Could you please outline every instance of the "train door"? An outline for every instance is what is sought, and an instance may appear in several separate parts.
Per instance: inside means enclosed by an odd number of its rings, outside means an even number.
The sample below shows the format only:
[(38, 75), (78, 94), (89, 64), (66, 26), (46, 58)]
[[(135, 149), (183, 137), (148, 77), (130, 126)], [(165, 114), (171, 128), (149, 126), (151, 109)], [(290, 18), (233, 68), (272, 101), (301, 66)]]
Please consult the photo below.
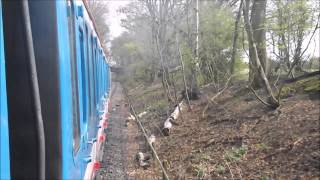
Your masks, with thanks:
[(60, 104), (61, 131), (62, 149), (62, 178), (59, 179), (80, 179), (81, 175), (80, 170), (76, 161), (76, 157), (80, 148), (80, 132), (78, 92), (78, 79), (76, 58), (77, 56), (75, 40), (75, 27), (74, 6), (72, 0), (67, 0), (63, 1), (53, 1), (56, 3), (57, 17), (58, 50), (59, 52), (59, 84), (60, 88), (59, 91), (61, 103)]
[[(3, 1), (3, 14), (5, 47), (7, 90), (10, 146), (10, 175), (12, 179), (39, 179), (44, 173), (47, 179), (61, 179), (61, 161), (62, 157), (61, 146), (60, 99), (59, 88), (60, 90), (58, 75), (59, 75), (58, 62), (57, 40), (56, 5), (55, 1)], [(35, 117), (35, 113), (41, 110), (42, 117), (45, 143), (39, 142), (42, 136), (39, 132), (39, 127)], [(36, 67), (36, 73), (31, 76), (30, 63), (33, 58)], [(38, 91), (32, 87), (31, 79), (38, 77), (34, 82), (38, 82)], [(34, 96), (39, 96), (41, 108), (36, 106)], [(26, 26), (31, 26), (31, 33), (26, 31)], [(45, 144), (45, 153), (40, 147)], [(43, 161), (45, 159), (45, 165), (41, 165)], [(42, 154), (46, 157), (43, 158)]]

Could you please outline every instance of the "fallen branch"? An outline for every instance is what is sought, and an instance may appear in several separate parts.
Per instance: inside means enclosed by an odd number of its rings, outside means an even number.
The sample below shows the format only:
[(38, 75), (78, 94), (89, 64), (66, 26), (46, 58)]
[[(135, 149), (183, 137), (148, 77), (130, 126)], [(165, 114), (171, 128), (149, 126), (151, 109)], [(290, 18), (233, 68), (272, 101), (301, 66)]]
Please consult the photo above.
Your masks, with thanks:
[(227, 161), (225, 159), (225, 164), (226, 164), (231, 175), (231, 179), (234, 180), (234, 176), (230, 167)]
[(130, 92), (128, 93), (133, 92), (141, 87), (145, 86), (143, 84), (142, 82), (141, 84), (140, 84), (129, 91)]
[(162, 163), (162, 162), (157, 154), (157, 153), (153, 146), (150, 142), (145, 130), (145, 129), (142, 124), (134, 109), (130, 99), (125, 90), (124, 93), (127, 98), (130, 108), (132, 112), (132, 114), (135, 118), (135, 119), (143, 134), (150, 148), (151, 149), (154, 156), (158, 162), (161, 168), (163, 173), (166, 180), (169, 180), (169, 177)]
[(164, 126), (162, 131), (165, 136), (169, 136), (170, 130), (171, 129), (173, 124), (176, 124), (176, 122), (175, 122), (178, 118), (183, 108), (182, 109), (183, 105), (182, 107), (183, 103), (183, 101), (181, 101), (175, 108), (175, 109), (168, 119), (164, 122)]
[(307, 78), (311, 77), (318, 76), (320, 75), (320, 71), (315, 71), (313, 72), (307, 73), (303, 75), (299, 76), (295, 78), (290, 79), (286, 79), (279, 82), (283, 84), (287, 83), (291, 83)]
[(232, 79), (233, 76), (230, 76), (227, 81), (223, 89), (217, 93), (211, 98), (209, 100), (207, 104), (202, 112), (202, 116), (204, 119), (205, 115), (205, 114), (208, 109), (210, 104), (215, 102), (213, 101), (219, 96), (227, 89), (231, 79)]

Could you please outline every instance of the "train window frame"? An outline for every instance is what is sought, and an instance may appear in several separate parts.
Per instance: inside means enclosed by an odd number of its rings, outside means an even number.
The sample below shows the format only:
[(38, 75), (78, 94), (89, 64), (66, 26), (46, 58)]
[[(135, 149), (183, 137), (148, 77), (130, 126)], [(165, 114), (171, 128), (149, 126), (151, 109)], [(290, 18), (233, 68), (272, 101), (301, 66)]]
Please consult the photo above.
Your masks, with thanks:
[[(91, 101), (92, 97), (91, 96), (91, 87), (90, 70), (90, 49), (89, 51), (90, 45), (90, 37), (87, 25), (85, 25), (85, 35), (84, 37), (86, 45), (86, 68), (87, 66), (86, 71), (88, 90), (88, 117), (90, 118), (92, 114), (92, 112), (91, 105), (92, 107)], [(89, 120), (88, 118), (87, 123)]]
[(78, 32), (79, 30), (79, 36), (80, 54), (81, 71), (82, 85), (82, 95), (83, 103), (82, 108), (83, 106), (83, 113), (82, 111), (83, 117), (83, 123), (86, 123), (87, 121), (87, 119), (86, 119), (88, 115), (87, 108), (87, 102), (86, 97), (88, 93), (87, 94), (88, 89), (87, 91), (86, 73), (86, 69), (85, 62), (86, 64), (85, 49), (85, 33), (79, 26)]
[(68, 16), (68, 30), (69, 36), (70, 58), (71, 73), (72, 95), (72, 116), (73, 138), (73, 151), (75, 154), (79, 151), (80, 147), (80, 120), (79, 103), (78, 83), (77, 62), (76, 41), (76, 36), (75, 23), (76, 21), (74, 16), (75, 12), (74, 4), (70, 1), (72, 0), (67, 0)]
[(92, 101), (93, 105), (93, 110), (95, 109), (96, 103), (96, 95), (95, 90), (96, 86), (95, 77), (95, 47), (93, 34), (91, 34), (90, 44), (91, 48), (91, 59), (90, 64), (91, 62), (91, 66), (92, 70), (91, 68), (92, 88), (91, 86), (92, 90), (92, 94), (93, 92), (92, 96), (94, 97), (92, 97), (93, 103)]

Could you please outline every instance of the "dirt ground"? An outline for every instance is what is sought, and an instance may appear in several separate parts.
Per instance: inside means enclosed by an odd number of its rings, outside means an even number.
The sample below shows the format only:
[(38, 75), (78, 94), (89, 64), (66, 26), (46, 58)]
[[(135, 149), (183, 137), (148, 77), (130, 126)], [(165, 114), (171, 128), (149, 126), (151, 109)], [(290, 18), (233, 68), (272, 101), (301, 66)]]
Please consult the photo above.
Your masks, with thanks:
[[(210, 105), (207, 111), (203, 114), (203, 110), (207, 104), (209, 98), (216, 94), (217, 90), (210, 86), (202, 89), (201, 99), (192, 102), (192, 111), (183, 110), (182, 115), (172, 129), (169, 136), (163, 136), (161, 129), (163, 123), (173, 109), (164, 105), (165, 99), (160, 85), (141, 87), (128, 92), (138, 113), (146, 111), (146, 115), (141, 118), (142, 124), (146, 128), (148, 136), (152, 134), (156, 136), (155, 148), (160, 158), (166, 165), (171, 179), (303, 179), (320, 179), (320, 173), (320, 100), (319, 91), (308, 93), (303, 93), (291, 90), (282, 98), (281, 105), (277, 110), (270, 109), (261, 103), (239, 82), (230, 87)], [(162, 173), (159, 166), (155, 160), (151, 162), (151, 167), (144, 169), (138, 166), (135, 157), (138, 152), (148, 152), (145, 141), (135, 121), (126, 119), (129, 115), (129, 107), (122, 91), (120, 83), (113, 83), (114, 93), (111, 99), (112, 106), (111, 119), (104, 158), (103, 167), (99, 173), (98, 179), (162, 179)], [(264, 96), (263, 92), (257, 92)]]
[(287, 99), (278, 112), (271, 111), (255, 100), (251, 100), (247, 101), (241, 98), (237, 100), (228, 101), (228, 96), (232, 96), (229, 90), (220, 100), (219, 105), (212, 105), (204, 119), (198, 116), (202, 113), (203, 105), (199, 102), (195, 102), (192, 113), (185, 113), (182, 124), (173, 130), (170, 138), (166, 138), (167, 143), (160, 146), (160, 150), (162, 157), (167, 159), (171, 164), (171, 168), (170, 173), (175, 177), (180, 177), (191, 178), (197, 177), (207, 179), (243, 179), (267, 179), (271, 178), (296, 179), (304, 179), (319, 178), (319, 167), (320, 154), (319, 147), (319, 100), (314, 101), (304, 97)]
[[(148, 109), (149, 114), (142, 120), (149, 134), (155, 134), (157, 138), (156, 148), (161, 159), (168, 164), (168, 171), (171, 179), (320, 179), (320, 122), (319, 118), (320, 110), (319, 90), (314, 93), (291, 93), (282, 98), (281, 105), (277, 110), (272, 110), (257, 101), (253, 94), (238, 83), (229, 88), (211, 105), (203, 117), (203, 108), (207, 105), (207, 97), (213, 96), (217, 91), (212, 87), (202, 88), (202, 99), (192, 102), (192, 112), (184, 110), (181, 117), (171, 131), (170, 136), (166, 137), (161, 134), (160, 127), (165, 120), (170, 109), (157, 111), (151, 106), (159, 101), (154, 95), (162, 92), (159, 86), (138, 89), (131, 93), (131, 97), (140, 97), (152, 90), (152, 95), (146, 95), (143, 100), (133, 102), (141, 110)], [(153, 177), (148, 179), (161, 179), (161, 173), (158, 165), (154, 164), (147, 170), (139, 170), (137, 174)]]

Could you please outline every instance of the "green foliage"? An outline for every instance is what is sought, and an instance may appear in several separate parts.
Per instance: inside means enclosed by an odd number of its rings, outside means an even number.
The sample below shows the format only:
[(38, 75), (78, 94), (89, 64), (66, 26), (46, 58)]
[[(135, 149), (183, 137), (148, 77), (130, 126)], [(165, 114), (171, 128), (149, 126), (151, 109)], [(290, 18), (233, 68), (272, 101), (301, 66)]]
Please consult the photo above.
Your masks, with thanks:
[(194, 170), (198, 179), (199, 177), (200, 179), (204, 178), (206, 174), (206, 170), (204, 166), (202, 165), (196, 165), (195, 167), (194, 165)]
[(278, 0), (274, 0), (274, 5), (271, 10), (270, 16), (267, 21), (267, 27), (270, 27), (272, 39), (268, 42), (274, 42), (269, 45), (273, 46), (275, 53), (283, 57), (278, 56), (276, 57), (285, 62), (282, 63), (287, 67), (280, 67), (283, 68), (289, 68), (294, 58), (301, 62), (305, 58), (302, 53), (305, 47), (301, 46), (309, 41), (310, 36), (316, 25), (319, 13), (318, 8), (312, 1), (300, 0), (288, 1)]
[(139, 49), (138, 45), (136, 43), (132, 42), (128, 42), (124, 44), (124, 48), (126, 48), (126, 50), (132, 54), (137, 53), (138, 53)]
[(206, 80), (206, 76), (205, 75), (201, 73), (202, 74), (198, 74), (197, 77), (197, 81), (200, 86), (204, 85), (209, 81)]
[[(194, 81), (192, 74), (196, 74), (196, 78), (198, 85), (202, 85), (213, 82), (220, 85), (224, 84), (229, 76), (230, 63), (232, 51), (236, 6), (230, 6), (222, 1), (208, 1), (204, 2), (200, 1), (200, 21), (199, 38), (200, 40), (199, 59), (197, 63), (195, 59), (195, 15), (192, 9), (195, 5), (192, 0), (188, 5), (186, 0), (174, 1), (174, 6), (167, 18), (164, 20), (166, 25), (161, 28), (161, 42), (163, 42), (163, 57), (165, 65), (170, 69), (180, 65), (180, 59), (177, 47), (176, 37), (178, 37), (183, 60), (185, 67), (185, 73), (188, 87)], [(156, 18), (147, 10), (146, 4), (142, 1), (137, 1), (129, 5), (123, 9), (127, 19), (123, 21), (123, 24), (128, 31), (113, 41), (111, 51), (113, 56), (113, 60), (120, 66), (124, 68), (124, 73), (118, 77), (132, 88), (141, 83), (150, 83), (157, 79), (157, 75), (162, 67), (161, 65), (156, 38), (158, 23), (158, 14), (155, 14)], [(267, 12), (267, 29), (274, 38), (275, 49), (278, 53), (288, 47), (285, 45), (289, 44), (290, 61), (292, 62), (292, 58), (295, 52), (294, 48), (297, 44), (298, 36), (308, 39), (307, 38), (314, 26), (315, 22), (315, 18), (318, 14), (310, 1), (301, 0), (291, 1), (274, 0), (268, 1)], [(246, 37), (245, 33), (240, 33), (243, 29), (243, 22), (240, 18), (239, 27), (239, 33), (235, 63), (235, 80), (248, 80), (248, 65), (242, 58), (243, 52), (242, 47), (242, 43), (247, 47), (247, 41), (242, 42)], [(181, 71), (169, 77), (175, 82), (177, 90), (184, 89), (183, 85)], [(310, 69), (316, 69), (319, 65), (318, 61), (312, 60), (310, 63)], [(318, 89), (318, 85), (306, 87), (305, 91)], [(283, 34), (287, 44), (279, 43), (280, 38)], [(291, 93), (291, 88), (286, 88), (283, 93), (284, 95)], [(285, 66), (290, 66), (290, 62), (281, 64)], [(279, 59), (272, 59), (278, 65)], [(268, 41), (271, 38), (267, 36)]]
[(283, 98), (287, 97), (292, 94), (296, 93), (296, 89), (293, 87), (289, 86), (285, 86), (281, 89), (280, 96), (282, 98)]
[(238, 57), (237, 57), (235, 61), (235, 66), (234, 64), (235, 70), (235, 72), (240, 72), (244, 71), (249, 68), (249, 65), (243, 61), (243, 60)]
[(264, 143), (258, 143), (260, 144), (256, 144), (255, 146), (258, 151), (266, 151), (270, 149), (271, 149), (271, 147)]
[[(213, 3), (201, 8), (200, 19), (200, 31), (201, 35), (200, 54), (200, 69), (203, 76), (198, 79), (203, 83), (208, 83), (213, 81), (217, 83), (226, 80), (230, 64), (231, 56), (231, 50), (233, 38), (234, 22), (234, 15), (229, 7), (223, 7), (220, 5)], [(236, 59), (236, 71), (241, 71), (245, 68), (245, 64), (241, 61), (239, 55)]]
[(202, 12), (204, 13), (200, 13), (201, 25), (201, 34), (203, 34), (203, 39), (202, 44), (203, 48), (207, 48), (208, 50), (212, 50), (216, 53), (222, 53), (221, 51), (225, 49), (229, 48), (232, 43), (232, 33), (234, 24), (234, 20), (233, 15), (231, 11), (231, 9), (225, 8), (224, 8), (214, 5), (210, 6), (203, 7)]
[(235, 69), (234, 75), (235, 73), (235, 79), (240, 80), (247, 80), (249, 76), (249, 64), (246, 63), (242, 60), (240, 58), (236, 58), (235, 65), (234, 63)]
[(143, 83), (143, 84), (152, 82), (154, 78), (155, 74), (152, 68), (154, 67), (151, 61), (148, 61), (147, 56), (148, 54), (145, 49), (144, 45), (140, 42), (135, 40), (134, 35), (128, 33), (124, 33), (123, 35), (115, 39), (112, 44), (111, 51), (112, 49), (113, 60), (116, 61), (117, 65), (123, 68), (123, 72), (117, 75), (118, 80), (123, 83), (128, 88), (133, 88), (139, 84)]
[(164, 98), (162, 98), (162, 99), (158, 101), (153, 105), (155, 109), (159, 109), (162, 110), (167, 108), (168, 107), (168, 103), (166, 99)]
[(279, 35), (284, 34), (289, 32), (300, 31), (304, 31), (310, 29), (312, 26), (313, 21), (312, 16), (312, 12), (313, 10), (311, 6), (305, 0), (285, 1), (276, 0), (275, 2), (276, 8), (273, 9), (271, 17), (268, 22), (270, 27)]
[(211, 160), (211, 158), (209, 154), (203, 153), (198, 153), (200, 154), (196, 154), (195, 157), (197, 160), (202, 161), (202, 160), (207, 161)]
[(196, 67), (196, 63), (193, 57), (192, 50), (185, 44), (187, 43), (185, 43), (181, 45), (181, 51), (184, 64), (185, 68), (185, 73), (190, 75), (191, 74), (191, 70)]
[(216, 166), (215, 171), (220, 174), (224, 174), (226, 172), (226, 168), (222, 165), (220, 164)]
[(270, 178), (269, 177), (265, 175), (261, 175), (260, 178), (262, 180), (269, 180)]
[(282, 88), (280, 95), (281, 98), (287, 97), (289, 94), (293, 94), (299, 92), (305, 92), (309, 93), (316, 92), (320, 92), (320, 80), (319, 76), (313, 76), (315, 77), (311, 77), (300, 80), (294, 83), (284, 85)]
[(309, 78), (302, 82), (299, 83), (301, 83), (303, 87), (305, 92), (320, 92), (320, 78), (318, 77), (311, 77), (313, 78)]
[(307, 85), (308, 86), (304, 88), (304, 91), (309, 92), (315, 92), (316, 91), (320, 92), (320, 83), (319, 82), (315, 84), (314, 83)]
[(245, 147), (241, 147), (239, 148), (232, 148), (232, 150), (227, 151), (224, 155), (225, 160), (233, 162), (234, 161), (240, 161), (243, 156), (247, 153), (247, 148)]

